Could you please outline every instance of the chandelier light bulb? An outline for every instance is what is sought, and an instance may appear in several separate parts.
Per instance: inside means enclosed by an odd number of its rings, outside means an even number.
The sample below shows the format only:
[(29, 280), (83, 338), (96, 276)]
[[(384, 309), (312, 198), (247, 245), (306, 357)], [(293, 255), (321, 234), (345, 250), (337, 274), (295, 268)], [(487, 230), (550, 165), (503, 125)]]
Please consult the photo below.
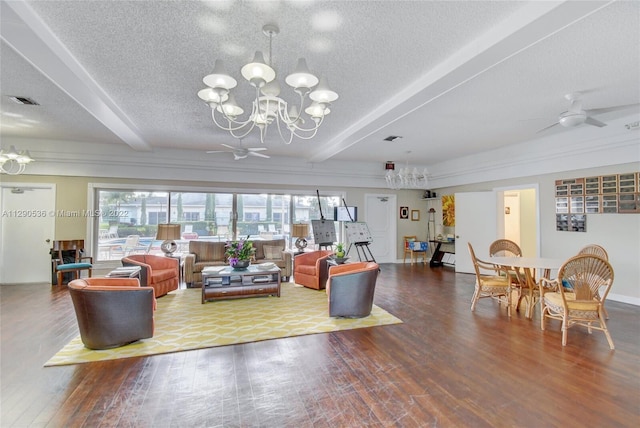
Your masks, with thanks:
[(286, 77), (285, 82), (290, 86), (296, 89), (303, 88), (309, 89), (313, 87), (319, 83), (319, 79), (309, 71), (308, 67), (304, 58), (299, 58), (295, 71), (291, 74)]
[(254, 86), (260, 88), (265, 84), (270, 82), (275, 79), (275, 71), (270, 66), (266, 64), (263, 53), (260, 51), (256, 51), (254, 58), (252, 62), (242, 67), (241, 72), (242, 76)]
[(329, 88), (326, 77), (322, 76), (317, 87), (309, 94), (310, 99), (319, 103), (330, 103), (338, 99), (338, 94)]
[(216, 59), (213, 72), (203, 78), (203, 82), (208, 86), (212, 88), (222, 88), (227, 90), (227, 91), (237, 86), (237, 81), (231, 76), (227, 73), (224, 67), (222, 60)]

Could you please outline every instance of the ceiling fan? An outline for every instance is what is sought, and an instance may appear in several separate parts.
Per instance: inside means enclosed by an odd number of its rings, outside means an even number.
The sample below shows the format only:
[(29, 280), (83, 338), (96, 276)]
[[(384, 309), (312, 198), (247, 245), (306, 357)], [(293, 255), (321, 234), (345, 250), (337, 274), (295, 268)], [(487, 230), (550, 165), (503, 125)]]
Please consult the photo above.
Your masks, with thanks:
[(232, 153), (234, 157), (234, 160), (238, 160), (247, 158), (249, 156), (253, 156), (265, 158), (270, 158), (270, 156), (257, 152), (268, 150), (264, 147), (246, 148), (242, 147), (242, 141), (240, 141), (240, 147), (234, 147), (230, 145), (224, 144), (220, 144), (225, 147), (231, 150), (218, 150), (208, 151), (205, 153)]
[(604, 108), (584, 110), (582, 107), (581, 94), (579, 91), (565, 95), (565, 97), (570, 103), (568, 110), (560, 114), (557, 122), (538, 131), (540, 133), (558, 125), (569, 128), (578, 126), (584, 123), (592, 126), (601, 127), (607, 126), (607, 124), (596, 119), (592, 116), (609, 112), (622, 110), (639, 105), (637, 104), (633, 104), (616, 106)]

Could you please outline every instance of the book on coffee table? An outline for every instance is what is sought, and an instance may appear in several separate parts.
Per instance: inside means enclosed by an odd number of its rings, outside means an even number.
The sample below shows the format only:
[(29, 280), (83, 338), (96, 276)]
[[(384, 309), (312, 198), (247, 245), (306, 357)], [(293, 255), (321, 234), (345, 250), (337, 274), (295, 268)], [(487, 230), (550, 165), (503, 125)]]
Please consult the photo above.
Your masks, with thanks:
[(139, 266), (128, 266), (124, 267), (117, 268), (107, 274), (106, 277), (119, 277), (123, 278), (132, 277), (137, 277), (141, 269)]

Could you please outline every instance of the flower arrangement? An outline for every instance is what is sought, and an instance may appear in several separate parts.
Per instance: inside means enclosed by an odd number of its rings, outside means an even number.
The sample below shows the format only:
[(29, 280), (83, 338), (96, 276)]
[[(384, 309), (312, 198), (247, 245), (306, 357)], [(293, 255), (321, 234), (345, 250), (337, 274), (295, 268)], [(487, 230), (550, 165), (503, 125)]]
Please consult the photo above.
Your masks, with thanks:
[(254, 250), (252, 242), (248, 240), (249, 236), (247, 238), (236, 241), (228, 241), (225, 246), (225, 254), (228, 258), (229, 264), (233, 267), (240, 261), (249, 260), (253, 254)]

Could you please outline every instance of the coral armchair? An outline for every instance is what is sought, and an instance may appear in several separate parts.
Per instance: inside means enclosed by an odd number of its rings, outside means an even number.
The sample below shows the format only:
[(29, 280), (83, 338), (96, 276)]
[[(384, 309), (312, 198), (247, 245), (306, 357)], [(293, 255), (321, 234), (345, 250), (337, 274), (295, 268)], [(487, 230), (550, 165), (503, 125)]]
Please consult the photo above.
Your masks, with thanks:
[(375, 289), (377, 278), (379, 271), (379, 265), (374, 262), (356, 262), (330, 267), (326, 290), (328, 295), (329, 305), (329, 315), (332, 317), (342, 317), (357, 318), (369, 316), (372, 309)]
[(153, 315), (156, 305), (153, 287), (140, 287), (138, 278), (89, 278), (72, 280), (68, 286), (70, 295), (74, 306), (82, 342), (88, 349), (105, 349), (122, 346), (143, 339), (152, 337), (154, 330), (154, 319)]
[(328, 268), (326, 260), (333, 253), (329, 249), (300, 254), (294, 258), (294, 281), (298, 284), (311, 288), (319, 290), (325, 288), (328, 275)]
[(165, 295), (169, 292), (178, 289), (179, 283), (179, 259), (170, 257), (140, 254), (127, 256), (121, 260), (123, 266), (141, 266), (140, 277), (140, 282), (142, 286), (147, 286), (152, 287), (155, 291), (155, 297), (160, 297)]

